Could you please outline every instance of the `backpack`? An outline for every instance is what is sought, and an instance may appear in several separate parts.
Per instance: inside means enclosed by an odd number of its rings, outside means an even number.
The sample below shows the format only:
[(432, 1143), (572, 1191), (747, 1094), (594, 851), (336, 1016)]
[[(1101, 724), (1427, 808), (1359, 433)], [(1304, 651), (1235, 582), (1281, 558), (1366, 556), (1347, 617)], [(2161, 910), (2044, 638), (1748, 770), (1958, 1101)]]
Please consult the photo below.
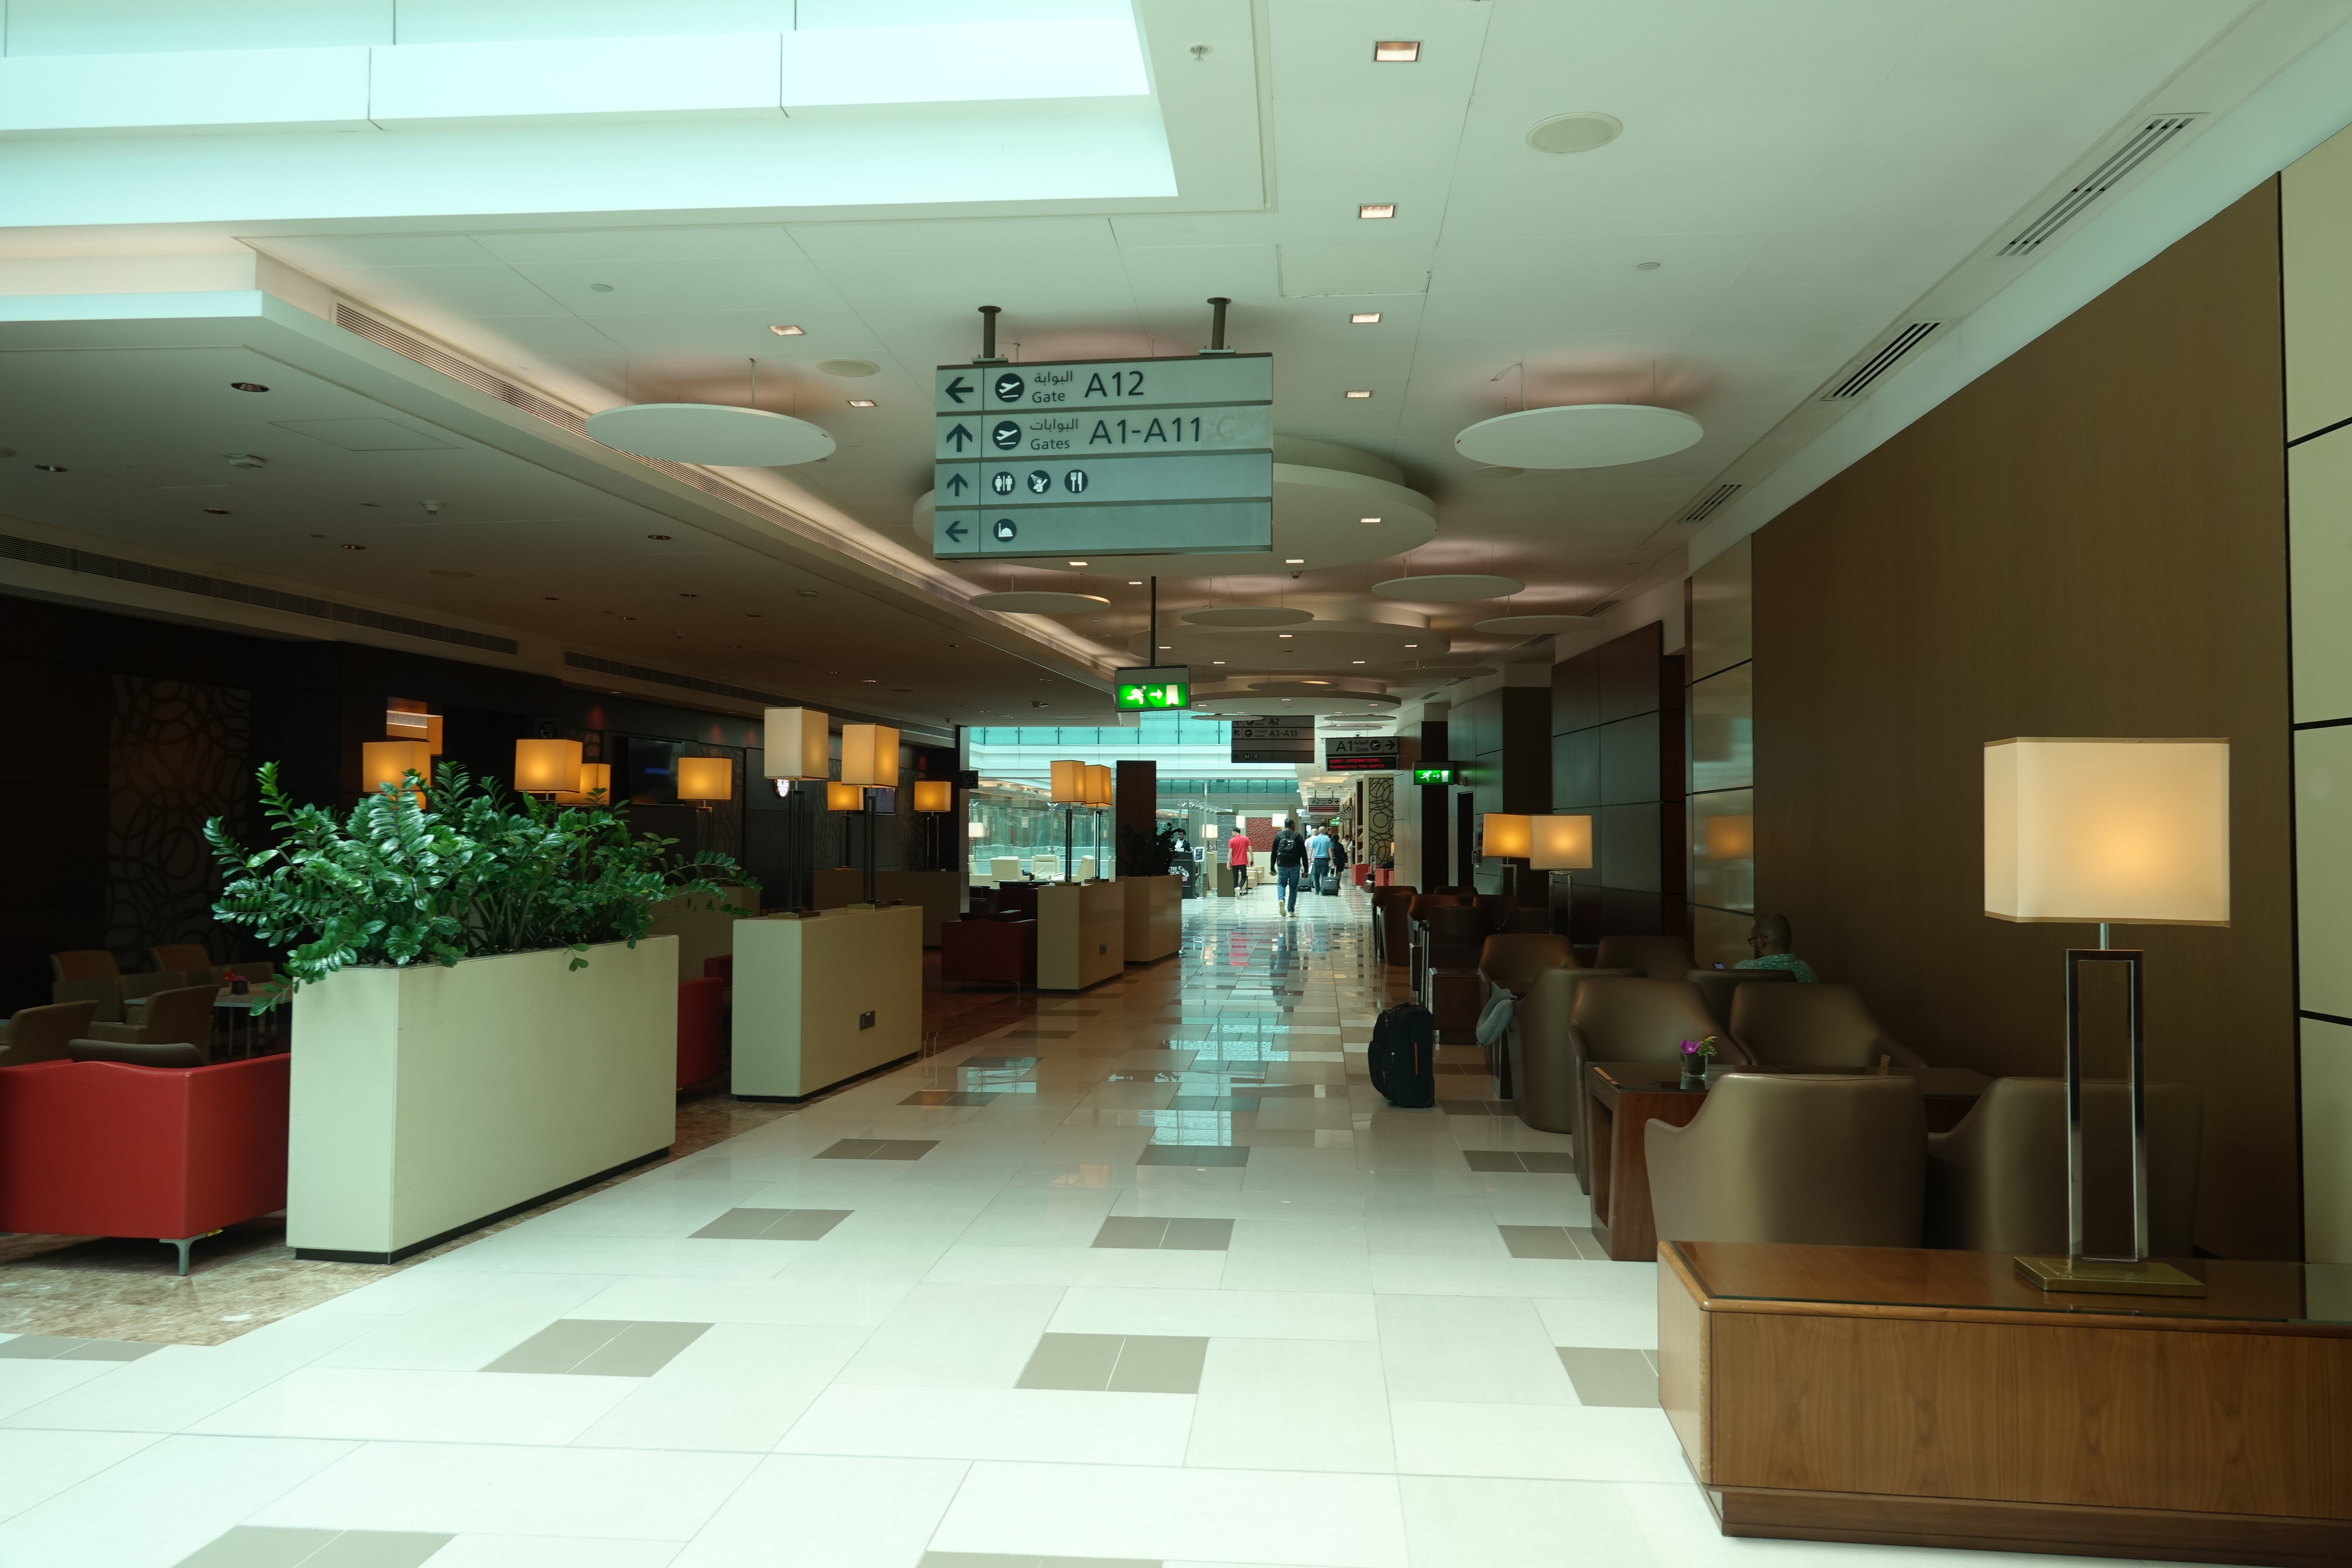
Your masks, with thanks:
[(1271, 845), (1270, 862), (1278, 867), (1302, 865), (1305, 860), (1306, 840), (1293, 830), (1285, 830), (1275, 837)]
[(1435, 1105), (1434, 1029), (1433, 1014), (1418, 1005), (1408, 1001), (1387, 1009), (1378, 1016), (1368, 1050), (1368, 1067), (1372, 1086), (1393, 1105), (1402, 1108), (1427, 1108)]

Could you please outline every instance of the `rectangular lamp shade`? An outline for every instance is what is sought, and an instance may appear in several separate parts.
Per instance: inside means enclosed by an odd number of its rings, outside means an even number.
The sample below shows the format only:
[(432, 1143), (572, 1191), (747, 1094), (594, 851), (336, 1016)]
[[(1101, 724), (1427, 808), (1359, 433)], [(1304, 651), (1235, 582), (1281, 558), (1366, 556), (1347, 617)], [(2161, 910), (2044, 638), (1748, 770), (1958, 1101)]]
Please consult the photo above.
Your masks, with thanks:
[(677, 797), (682, 801), (718, 801), (731, 799), (732, 761), (727, 758), (701, 757), (680, 757), (677, 765)]
[(1050, 763), (1049, 801), (1055, 805), (1086, 805), (1086, 764), (1081, 762), (1057, 760)]
[(581, 765), (578, 793), (584, 797), (602, 795), (605, 804), (610, 804), (611, 778), (611, 764), (602, 763), (590, 764), (584, 763)]
[(1592, 817), (1588, 815), (1551, 815), (1531, 816), (1528, 858), (1530, 868), (1539, 870), (1570, 870), (1592, 868)]
[(830, 776), (829, 717), (824, 711), (804, 708), (768, 708), (764, 717), (762, 776), (773, 779), (824, 780)]
[(386, 786), (398, 787), (411, 772), (428, 781), (432, 774), (432, 757), (427, 742), (421, 741), (385, 741), (362, 743), (362, 789), (372, 795)]
[(1086, 772), (1087, 795), (1086, 805), (1100, 807), (1112, 806), (1115, 803), (1114, 772), (1108, 764), (1087, 764)]
[(952, 783), (945, 780), (925, 780), (915, 782), (912, 787), (914, 811), (920, 813), (944, 813), (952, 809)]
[(826, 784), (826, 810), (833, 812), (859, 812), (864, 805), (865, 785), (828, 781)]
[(841, 781), (849, 784), (894, 787), (898, 785), (899, 733), (895, 727), (874, 724), (845, 724), (842, 731)]
[(1985, 913), (2008, 921), (2226, 925), (2230, 921), (2228, 743), (2226, 740), (2021, 739), (1988, 742), (1984, 749)]
[(1754, 826), (1752, 814), (1731, 814), (1706, 817), (1703, 832), (1704, 854), (1708, 859), (1722, 860), (1753, 858), (1754, 853)]
[(1482, 857), (1486, 858), (1525, 858), (1529, 856), (1531, 845), (1531, 818), (1528, 815), (1489, 812), (1484, 815)]
[(572, 740), (528, 738), (516, 741), (512, 785), (518, 791), (531, 794), (572, 793), (578, 790), (583, 743)]

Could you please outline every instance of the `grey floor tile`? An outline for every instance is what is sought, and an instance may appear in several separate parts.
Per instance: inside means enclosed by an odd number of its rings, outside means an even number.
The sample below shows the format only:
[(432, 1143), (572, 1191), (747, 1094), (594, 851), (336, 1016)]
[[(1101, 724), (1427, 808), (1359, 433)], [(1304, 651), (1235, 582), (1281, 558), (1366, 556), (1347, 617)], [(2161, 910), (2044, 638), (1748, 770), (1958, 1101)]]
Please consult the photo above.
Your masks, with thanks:
[(1515, 1258), (1580, 1259), (1583, 1257), (1566, 1228), (1559, 1226), (1502, 1225), (1497, 1227), (1507, 1248)]
[(1162, 1218), (1111, 1216), (1105, 1219), (1091, 1246), (1097, 1248), (1128, 1249), (1155, 1249), (1160, 1248), (1170, 1222)]
[(628, 1323), (624, 1330), (569, 1369), (573, 1374), (631, 1377), (648, 1377), (658, 1372), (711, 1326), (707, 1323), (657, 1321)]
[(1039, 1059), (1034, 1056), (991, 1055), (970, 1058), (956, 1065), (959, 1068), (985, 1071), (1022, 1071), (1034, 1067)]
[(1611, 1261), (1606, 1248), (1589, 1227), (1566, 1227), (1571, 1240), (1578, 1249), (1579, 1256), (1585, 1260), (1599, 1261)]
[(1192, 1166), (1197, 1168), (1246, 1166), (1249, 1148), (1223, 1145), (1163, 1143), (1156, 1142), (1145, 1147), (1136, 1162), (1140, 1165)]
[(692, 1238), (755, 1239), (762, 1237), (782, 1211), (750, 1208), (738, 1208), (730, 1210), (691, 1235)]
[(318, 1530), (237, 1526), (180, 1562), (177, 1568), (419, 1568), (453, 1539), (450, 1534), (433, 1532)]
[(450, 1534), (403, 1531), (346, 1531), (302, 1564), (302, 1568), (419, 1568), (453, 1539)]
[(584, 1320), (558, 1320), (507, 1352), (481, 1369), (487, 1373), (564, 1373), (631, 1325), (625, 1321)]
[(24, 1334), (0, 1343), (0, 1359), (55, 1359), (66, 1352), (89, 1342), (81, 1338)]
[(1524, 1170), (1533, 1173), (1572, 1174), (1575, 1169), (1572, 1153), (1522, 1151), (1518, 1154)]
[(865, 1159), (872, 1157), (876, 1150), (883, 1146), (879, 1140), (842, 1139), (813, 1157), (819, 1159)]
[(1445, 1115), (1474, 1116), (1483, 1116), (1487, 1114), (1485, 1101), (1474, 1100), (1441, 1099), (1438, 1102), (1439, 1107)]
[(761, 1239), (779, 1240), (820, 1240), (855, 1211), (808, 1209), (770, 1211), (778, 1216), (762, 1234)]
[(1164, 1568), (1161, 1561), (980, 1553), (948, 1552), (926, 1552), (917, 1568)]
[(1234, 1221), (1230, 1219), (1193, 1218), (1176, 1218), (1168, 1221), (1165, 1237), (1159, 1244), (1161, 1249), (1224, 1251), (1230, 1248)]
[(1015, 1384), (1016, 1388), (1105, 1391), (1118, 1363), (1123, 1336), (1115, 1335), (1048, 1333), (1044, 1334)]
[(1639, 1350), (1558, 1347), (1558, 1355), (1570, 1376), (1581, 1404), (1595, 1406), (1654, 1407), (1659, 1405), (1656, 1373), (1646, 1354)]
[(893, 1140), (885, 1142), (873, 1153), (872, 1158), (882, 1161), (913, 1161), (921, 1159), (937, 1146), (937, 1140)]
[(995, 1092), (937, 1090), (918, 1090), (901, 1100), (899, 1104), (931, 1108), (949, 1107), (971, 1107), (986, 1105), (998, 1097)]
[(1126, 1335), (1108, 1386), (1110, 1391), (1139, 1393), (1197, 1394), (1208, 1342), (1205, 1337), (1142, 1335)]
[(1477, 1150), (1463, 1150), (1463, 1155), (1470, 1170), (1481, 1172), (1521, 1172), (1525, 1170), (1517, 1153), (1508, 1151)]

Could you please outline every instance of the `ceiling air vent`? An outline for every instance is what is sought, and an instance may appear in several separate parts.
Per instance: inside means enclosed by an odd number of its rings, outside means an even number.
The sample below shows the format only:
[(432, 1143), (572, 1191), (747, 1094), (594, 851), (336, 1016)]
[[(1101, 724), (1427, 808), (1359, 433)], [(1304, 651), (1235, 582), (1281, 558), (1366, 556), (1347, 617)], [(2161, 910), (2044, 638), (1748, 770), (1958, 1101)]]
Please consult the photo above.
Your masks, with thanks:
[(1822, 396), (1823, 401), (1850, 400), (1860, 396), (1871, 389), (1876, 382), (1943, 324), (1937, 321), (1908, 323)]
[(1696, 503), (1679, 521), (1685, 522), (1697, 522), (1705, 520), (1727, 502), (1744, 487), (1738, 483), (1725, 483), (1719, 485)]
[(2200, 112), (2158, 115), (2148, 120), (2120, 146), (1999, 248), (1997, 255), (2014, 258), (2032, 257), (2052, 237), (2203, 116)]

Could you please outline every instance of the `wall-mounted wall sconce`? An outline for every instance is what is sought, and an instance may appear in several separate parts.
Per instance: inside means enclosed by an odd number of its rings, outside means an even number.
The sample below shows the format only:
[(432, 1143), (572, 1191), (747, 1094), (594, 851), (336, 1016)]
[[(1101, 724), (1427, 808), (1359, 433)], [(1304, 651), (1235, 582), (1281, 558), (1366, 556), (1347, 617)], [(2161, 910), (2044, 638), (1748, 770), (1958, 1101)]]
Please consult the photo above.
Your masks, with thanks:
[(775, 780), (826, 780), (831, 774), (828, 714), (808, 708), (770, 708), (764, 711), (762, 775)]
[(719, 757), (679, 757), (677, 763), (677, 792), (679, 801), (696, 804), (699, 809), (709, 810), (712, 802), (732, 799), (732, 759)]
[(578, 792), (583, 766), (583, 742), (572, 739), (523, 738), (515, 742), (512, 787), (521, 793), (543, 795)]

